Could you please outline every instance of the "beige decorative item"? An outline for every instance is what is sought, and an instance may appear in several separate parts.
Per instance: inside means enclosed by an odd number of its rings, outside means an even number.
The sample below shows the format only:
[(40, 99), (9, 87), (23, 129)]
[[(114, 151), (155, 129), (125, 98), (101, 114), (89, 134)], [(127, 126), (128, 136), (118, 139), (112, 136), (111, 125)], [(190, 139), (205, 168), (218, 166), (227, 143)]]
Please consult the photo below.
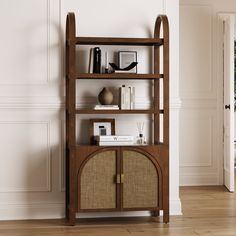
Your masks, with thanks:
[(112, 104), (113, 100), (113, 95), (111, 91), (108, 89), (110, 88), (104, 87), (100, 93), (99, 92), (98, 99), (101, 105), (108, 105)]

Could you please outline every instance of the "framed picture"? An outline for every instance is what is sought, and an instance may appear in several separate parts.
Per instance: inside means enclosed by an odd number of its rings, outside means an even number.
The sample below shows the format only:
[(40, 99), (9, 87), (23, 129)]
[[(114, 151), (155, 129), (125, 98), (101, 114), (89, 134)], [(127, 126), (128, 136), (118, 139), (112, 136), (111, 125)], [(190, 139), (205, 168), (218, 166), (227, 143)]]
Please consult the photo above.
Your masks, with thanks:
[(115, 119), (90, 119), (90, 142), (91, 144), (95, 144), (95, 140), (94, 137), (98, 135), (115, 135)]
[[(119, 67), (121, 68), (125, 68), (129, 66), (132, 62), (137, 62), (137, 52), (135, 51), (119, 51), (118, 53)], [(137, 73), (137, 66), (135, 66), (135, 67), (129, 70), (128, 73)]]

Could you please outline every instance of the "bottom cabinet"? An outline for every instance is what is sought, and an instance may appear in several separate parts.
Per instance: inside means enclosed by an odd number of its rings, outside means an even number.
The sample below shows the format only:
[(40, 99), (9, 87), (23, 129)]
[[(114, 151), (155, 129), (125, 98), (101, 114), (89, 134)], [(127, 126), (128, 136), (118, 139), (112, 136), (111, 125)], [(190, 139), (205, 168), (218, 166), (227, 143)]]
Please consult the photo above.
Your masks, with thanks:
[(130, 147), (110, 147), (88, 146), (77, 148), (74, 161), (71, 165), (72, 172), (67, 172), (70, 179), (70, 184), (71, 188), (67, 188), (67, 216), (71, 225), (75, 223), (76, 212), (95, 212), (145, 210), (151, 211), (154, 215), (158, 216), (161, 209), (163, 212), (163, 220), (165, 223), (169, 222), (169, 169), (168, 148), (164, 146), (152, 145), (148, 146)]

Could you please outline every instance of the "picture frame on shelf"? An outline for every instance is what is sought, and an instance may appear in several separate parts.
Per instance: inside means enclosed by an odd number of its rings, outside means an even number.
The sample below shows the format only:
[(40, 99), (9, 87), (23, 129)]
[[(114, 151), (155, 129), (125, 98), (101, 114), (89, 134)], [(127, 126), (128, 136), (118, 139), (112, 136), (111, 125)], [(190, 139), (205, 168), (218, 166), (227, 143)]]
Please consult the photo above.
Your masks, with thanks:
[[(118, 56), (119, 68), (124, 68), (128, 67), (132, 63), (137, 63), (137, 51), (118, 51)], [(137, 64), (136, 66), (128, 71), (126, 72), (131, 73), (137, 73)]]
[(90, 119), (90, 126), (89, 124), (90, 130), (90, 143), (94, 145), (95, 143), (95, 136), (100, 135), (115, 135), (115, 119), (107, 119), (103, 118), (105, 119)]

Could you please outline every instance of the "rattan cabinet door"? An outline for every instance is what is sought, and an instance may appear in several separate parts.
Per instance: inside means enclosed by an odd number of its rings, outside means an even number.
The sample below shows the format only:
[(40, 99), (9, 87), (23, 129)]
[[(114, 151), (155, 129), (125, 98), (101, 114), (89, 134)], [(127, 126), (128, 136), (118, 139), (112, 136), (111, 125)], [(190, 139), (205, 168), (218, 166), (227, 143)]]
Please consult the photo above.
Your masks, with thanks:
[(104, 151), (100, 152), (89, 159), (85, 165), (82, 170), (80, 181), (80, 209), (112, 209), (116, 208), (116, 185), (114, 181), (116, 174), (116, 159), (117, 157), (116, 150), (112, 150), (108, 151)]
[(136, 151), (128, 150), (122, 150), (123, 162), (123, 172), (124, 176), (123, 187), (123, 208), (153, 208), (158, 207), (158, 176), (157, 171), (152, 161), (148, 157), (143, 154)]

